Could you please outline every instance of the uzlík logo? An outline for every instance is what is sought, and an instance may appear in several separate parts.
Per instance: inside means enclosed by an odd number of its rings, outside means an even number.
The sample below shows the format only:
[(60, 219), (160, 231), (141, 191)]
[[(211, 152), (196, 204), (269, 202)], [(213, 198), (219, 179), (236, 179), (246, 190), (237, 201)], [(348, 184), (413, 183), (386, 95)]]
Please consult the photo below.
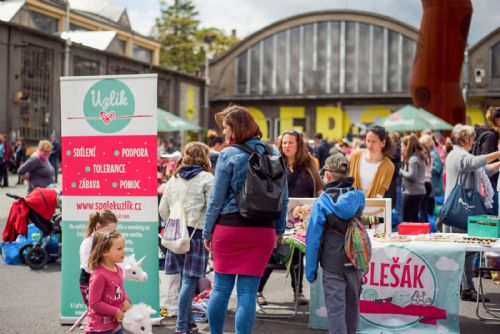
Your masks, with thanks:
[(85, 118), (90, 125), (97, 131), (105, 133), (114, 133), (119, 131), (126, 127), (134, 116), (135, 106), (134, 96), (128, 86), (119, 80), (113, 79), (104, 79), (93, 84), (87, 92), (84, 99), (83, 106)]

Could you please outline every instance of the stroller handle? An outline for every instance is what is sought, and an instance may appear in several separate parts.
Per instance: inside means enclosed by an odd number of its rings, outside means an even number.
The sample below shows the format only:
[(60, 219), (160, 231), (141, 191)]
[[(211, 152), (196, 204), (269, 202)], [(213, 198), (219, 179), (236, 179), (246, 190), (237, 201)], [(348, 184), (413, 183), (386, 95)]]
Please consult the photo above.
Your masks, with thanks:
[(16, 199), (20, 199), (23, 198), (19, 196), (14, 194), (6, 193), (6, 197), (7, 196), (9, 197), (18, 200)]

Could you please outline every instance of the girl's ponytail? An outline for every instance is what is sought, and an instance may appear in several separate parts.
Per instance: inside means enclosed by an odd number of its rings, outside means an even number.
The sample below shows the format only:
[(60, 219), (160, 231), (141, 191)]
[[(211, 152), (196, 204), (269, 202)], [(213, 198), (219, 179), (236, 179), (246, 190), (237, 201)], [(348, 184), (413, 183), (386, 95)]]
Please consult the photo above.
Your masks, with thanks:
[(104, 210), (102, 211), (98, 211), (94, 212), (89, 215), (89, 220), (85, 234), (85, 238), (93, 234), (95, 231), (98, 223), (103, 227), (107, 226), (109, 224), (114, 223), (118, 223), (118, 220), (116, 216), (112, 211), (108, 210)]

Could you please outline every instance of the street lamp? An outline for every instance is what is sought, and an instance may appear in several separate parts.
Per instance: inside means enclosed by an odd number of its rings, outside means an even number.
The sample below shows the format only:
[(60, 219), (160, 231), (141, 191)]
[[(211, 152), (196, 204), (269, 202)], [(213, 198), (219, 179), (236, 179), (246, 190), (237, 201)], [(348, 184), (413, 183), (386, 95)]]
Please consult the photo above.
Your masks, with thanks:
[(67, 35), (65, 41), (65, 45), (64, 56), (65, 54), (64, 63), (64, 76), (69, 76), (69, 62), (70, 50), (71, 42), (69, 34), (70, 28), (70, 5), (69, 0), (65, 0), (66, 7), (65, 11), (64, 24), (64, 31), (65, 31)]
[(207, 114), (209, 110), (209, 87), (210, 83), (209, 74), (209, 52), (210, 46), (215, 36), (215, 34), (211, 32), (207, 32), (204, 37), (204, 41), (205, 43), (204, 47), (205, 51), (205, 69), (204, 73), (205, 81), (204, 105), (205, 110)]

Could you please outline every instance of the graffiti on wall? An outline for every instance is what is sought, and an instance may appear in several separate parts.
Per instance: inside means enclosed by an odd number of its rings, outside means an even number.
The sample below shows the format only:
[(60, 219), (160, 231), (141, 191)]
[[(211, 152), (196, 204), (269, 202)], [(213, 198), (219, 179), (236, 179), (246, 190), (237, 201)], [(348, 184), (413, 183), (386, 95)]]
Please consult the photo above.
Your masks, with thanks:
[[(366, 126), (378, 120), (391, 114), (393, 110), (398, 109), (404, 105), (366, 105), (362, 106), (345, 106), (343, 109), (336, 106), (314, 106), (310, 107), (300, 106), (285, 106), (271, 107), (267, 108), (263, 107), (247, 106), (247, 109), (250, 111), (261, 128), (264, 140), (272, 139), (276, 137), (280, 134), (288, 130), (294, 129), (310, 135), (321, 132), (325, 138), (330, 140), (344, 138), (350, 133), (356, 135)], [(467, 125), (484, 124), (484, 114), (481, 108), (474, 106), (469, 106), (466, 111)]]
[(199, 87), (183, 83), (180, 83), (180, 116), (185, 118), (195, 124), (200, 124), (200, 100), (199, 98), (200, 94)]

